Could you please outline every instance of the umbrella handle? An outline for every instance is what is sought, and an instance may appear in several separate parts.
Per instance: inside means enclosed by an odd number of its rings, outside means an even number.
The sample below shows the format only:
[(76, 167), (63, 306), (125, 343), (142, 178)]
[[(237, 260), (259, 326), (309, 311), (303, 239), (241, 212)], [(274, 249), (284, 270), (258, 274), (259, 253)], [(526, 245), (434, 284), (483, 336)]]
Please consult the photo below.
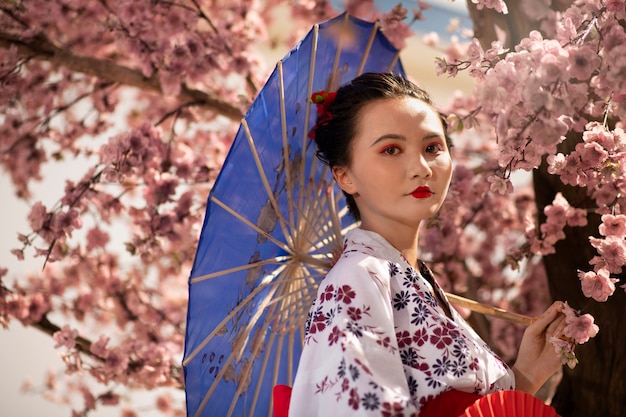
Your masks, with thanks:
[(515, 313), (499, 308), (487, 305), (453, 294), (446, 292), (446, 296), (450, 302), (452, 304), (457, 307), (466, 308), (474, 312), (510, 321), (514, 323), (521, 324), (525, 326), (532, 324), (535, 320), (535, 318)]

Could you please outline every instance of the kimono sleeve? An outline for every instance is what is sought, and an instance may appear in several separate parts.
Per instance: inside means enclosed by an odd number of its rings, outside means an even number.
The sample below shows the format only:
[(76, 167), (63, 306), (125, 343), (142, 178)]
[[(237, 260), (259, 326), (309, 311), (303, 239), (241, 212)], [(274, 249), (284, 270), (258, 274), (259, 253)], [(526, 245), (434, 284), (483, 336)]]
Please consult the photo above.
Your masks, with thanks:
[(340, 260), (321, 284), (314, 304), (307, 321), (305, 342), (291, 398), (290, 416), (338, 416), (417, 416), (417, 407), (412, 402), (396, 339), (389, 286), (389, 262), (361, 254), (357, 254)]

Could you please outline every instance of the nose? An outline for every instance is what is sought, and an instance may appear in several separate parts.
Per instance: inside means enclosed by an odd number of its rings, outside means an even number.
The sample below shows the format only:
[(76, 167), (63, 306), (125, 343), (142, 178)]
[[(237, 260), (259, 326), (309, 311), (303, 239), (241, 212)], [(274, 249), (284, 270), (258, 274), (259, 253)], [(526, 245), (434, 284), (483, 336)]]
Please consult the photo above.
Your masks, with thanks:
[(431, 167), (429, 163), (424, 156), (420, 154), (415, 157), (411, 162), (410, 169), (410, 177), (415, 178), (428, 178), (432, 177), (433, 172)]

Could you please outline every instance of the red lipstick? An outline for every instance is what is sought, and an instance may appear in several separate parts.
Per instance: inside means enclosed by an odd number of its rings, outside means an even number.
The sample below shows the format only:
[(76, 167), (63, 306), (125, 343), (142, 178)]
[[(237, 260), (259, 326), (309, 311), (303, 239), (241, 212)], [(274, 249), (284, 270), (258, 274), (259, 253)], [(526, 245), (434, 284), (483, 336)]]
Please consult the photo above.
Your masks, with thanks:
[(425, 186), (422, 186), (417, 188), (410, 194), (415, 198), (427, 198), (431, 196), (432, 196), (432, 192), (429, 187)]

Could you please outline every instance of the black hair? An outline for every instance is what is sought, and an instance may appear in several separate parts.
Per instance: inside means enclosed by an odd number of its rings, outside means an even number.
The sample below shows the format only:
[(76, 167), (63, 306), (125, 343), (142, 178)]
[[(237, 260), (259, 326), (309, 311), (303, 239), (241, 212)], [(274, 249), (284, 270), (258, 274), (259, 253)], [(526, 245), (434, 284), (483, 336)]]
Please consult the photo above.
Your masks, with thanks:
[[(372, 101), (406, 96), (415, 98), (434, 108), (433, 101), (428, 93), (404, 77), (390, 73), (364, 73), (338, 89), (334, 100), (326, 109), (330, 116), (318, 119), (315, 132), (315, 141), (317, 145), (317, 157), (331, 168), (345, 166), (349, 166), (351, 157), (351, 149), (352, 141), (355, 135), (362, 108)], [(344, 192), (350, 213), (356, 221), (360, 221), (360, 213), (353, 196)], [(447, 127), (445, 118), (441, 117), (445, 133)], [(450, 149), (451, 143), (446, 133), (446, 141)]]

